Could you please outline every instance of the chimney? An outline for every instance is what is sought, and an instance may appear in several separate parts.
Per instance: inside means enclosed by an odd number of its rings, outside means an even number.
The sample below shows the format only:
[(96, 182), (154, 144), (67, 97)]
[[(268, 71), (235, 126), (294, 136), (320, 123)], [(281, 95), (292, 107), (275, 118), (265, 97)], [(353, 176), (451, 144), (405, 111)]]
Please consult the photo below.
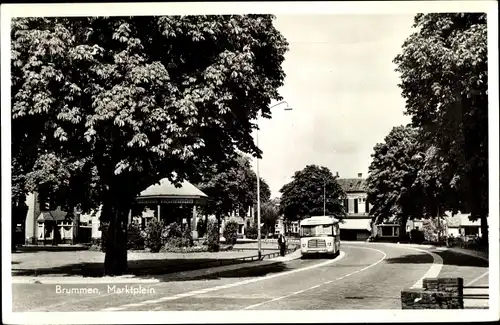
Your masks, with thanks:
[(362, 173), (358, 173), (358, 178), (362, 178)]
[(339, 172), (337, 170), (336, 174), (336, 177), (339, 177)]

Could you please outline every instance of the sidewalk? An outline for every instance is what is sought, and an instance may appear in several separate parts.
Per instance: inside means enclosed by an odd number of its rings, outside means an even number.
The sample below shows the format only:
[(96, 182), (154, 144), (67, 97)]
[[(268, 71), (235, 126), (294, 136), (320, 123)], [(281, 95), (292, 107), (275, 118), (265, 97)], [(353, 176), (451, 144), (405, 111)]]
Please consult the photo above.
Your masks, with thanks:
[[(456, 247), (437, 246), (429, 244), (421, 244), (399, 243), (375, 242), (369, 242), (369, 244), (378, 244), (394, 246), (403, 246), (415, 248), (420, 249), (435, 249), (439, 251), (449, 251), (470, 256), (479, 258), (484, 260), (488, 260), (488, 253), (480, 251), (475, 250)], [(343, 243), (348, 244), (362, 244), (367, 242), (355, 241), (343, 241)]]
[(445, 249), (453, 252), (470, 256), (479, 258), (484, 260), (488, 260), (488, 253), (474, 250), (461, 248), (455, 247), (451, 247), (453, 248), (447, 248)]

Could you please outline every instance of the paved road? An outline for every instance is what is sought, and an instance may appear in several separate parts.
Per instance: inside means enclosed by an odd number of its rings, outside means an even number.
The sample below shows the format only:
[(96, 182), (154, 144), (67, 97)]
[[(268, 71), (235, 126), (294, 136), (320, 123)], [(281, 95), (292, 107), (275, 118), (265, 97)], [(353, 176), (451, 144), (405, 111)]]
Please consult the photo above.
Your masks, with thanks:
[[(389, 245), (373, 243), (342, 243), (343, 254), (335, 259), (300, 259), (261, 268), (230, 271), (208, 279), (157, 283), (151, 284), (129, 284), (128, 288), (142, 289), (143, 293), (116, 293), (122, 289), (126, 289), (126, 284), (102, 284), (76, 285), (65, 284), (58, 287), (52, 284), (13, 284), (13, 311), (106, 311), (193, 310), (236, 310), (249, 309), (253, 310), (356, 309), (400, 309), (400, 290), (412, 286), (428, 272), (434, 260), (430, 254), (410, 248), (404, 245)], [(448, 252), (434, 251), (442, 257), (444, 265), (439, 276), (463, 276), (466, 283), (476, 279), (487, 272), (488, 263), (479, 259)], [(61, 294), (61, 289), (83, 288), (87, 287), (97, 291), (90, 294)], [(488, 276), (483, 276), (477, 283), (487, 280)], [(108, 292), (109, 288), (115, 288), (115, 292)]]

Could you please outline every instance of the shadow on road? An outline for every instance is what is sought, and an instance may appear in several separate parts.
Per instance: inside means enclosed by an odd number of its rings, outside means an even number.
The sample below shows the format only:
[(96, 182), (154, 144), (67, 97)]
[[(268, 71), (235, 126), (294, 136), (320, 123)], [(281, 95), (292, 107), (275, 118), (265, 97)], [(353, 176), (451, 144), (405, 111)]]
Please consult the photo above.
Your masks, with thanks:
[(187, 280), (214, 280), (222, 278), (233, 278), (256, 277), (260, 277), (272, 274), (279, 273), (290, 270), (285, 263), (281, 262), (276, 262), (271, 264), (257, 267), (252, 267), (244, 268), (236, 270), (225, 271), (214, 274), (203, 276), (195, 277)]
[[(442, 257), (444, 265), (464, 266), (483, 267), (488, 267), (488, 262), (481, 259), (469, 256), (448, 251), (433, 251)], [(392, 258), (385, 259), (385, 263), (392, 264), (423, 264), (427, 263), (429, 264), (433, 263), (433, 257), (427, 254), (413, 254)]]
[(435, 252), (443, 258), (443, 263), (446, 265), (465, 266), (480, 267), (484, 267), (489, 268), (489, 262), (479, 258), (462, 254), (456, 253), (449, 251), (443, 251), (439, 252)]
[(302, 260), (311, 260), (315, 259), (326, 260), (324, 261), (334, 259), (338, 257), (337, 255), (335, 256), (325, 256), (320, 254), (316, 255), (310, 254), (312, 255), (303, 255), (299, 258)]
[(433, 257), (427, 254), (409, 254), (411, 255), (407, 255), (391, 258), (387, 258), (383, 261), (388, 264), (432, 264), (433, 262)]

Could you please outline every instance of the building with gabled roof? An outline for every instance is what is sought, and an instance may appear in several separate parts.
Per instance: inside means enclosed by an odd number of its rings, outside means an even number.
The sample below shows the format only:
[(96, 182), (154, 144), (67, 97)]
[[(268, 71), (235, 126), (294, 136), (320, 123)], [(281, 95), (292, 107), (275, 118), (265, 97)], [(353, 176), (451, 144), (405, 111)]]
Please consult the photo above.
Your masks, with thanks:
[(358, 173), (358, 178), (340, 178), (338, 173), (336, 173), (337, 181), (338, 183), (346, 194), (346, 197), (343, 202), (344, 209), (346, 210), (346, 215), (340, 224), (340, 235), (342, 240), (366, 240), (373, 232), (372, 218), (369, 214), (371, 207), (367, 200), (366, 179), (362, 177), (362, 173)]

